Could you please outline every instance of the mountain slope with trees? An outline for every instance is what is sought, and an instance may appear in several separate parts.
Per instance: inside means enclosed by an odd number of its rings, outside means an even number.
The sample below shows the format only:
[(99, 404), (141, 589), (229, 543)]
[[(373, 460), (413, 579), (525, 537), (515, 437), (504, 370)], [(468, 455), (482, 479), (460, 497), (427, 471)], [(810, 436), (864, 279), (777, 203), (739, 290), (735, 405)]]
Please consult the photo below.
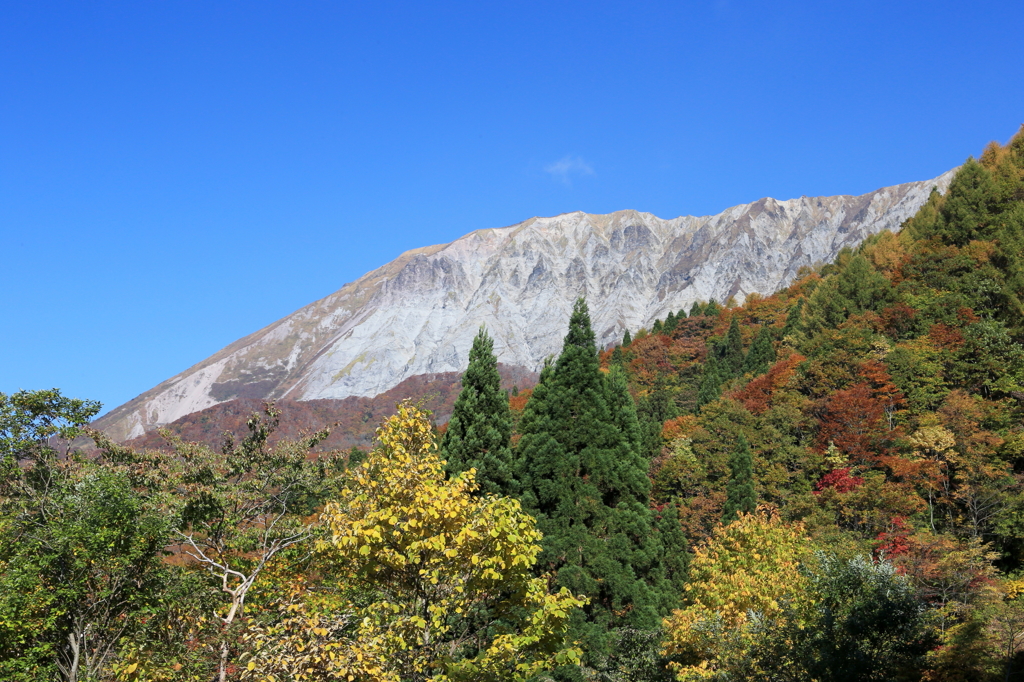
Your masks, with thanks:
[(899, 233), (880, 232), (771, 295), (696, 303), (623, 336), (623, 343), (599, 352), (585, 300), (576, 300), (559, 357), (548, 361), (535, 388), (503, 394), (488, 336), (480, 332), (447, 433), (409, 401), (383, 421), (371, 452), (359, 457), (324, 449), (326, 429), (277, 439), (278, 412), (272, 404), (246, 421), (247, 436), (226, 434), (219, 450), (166, 433), (169, 450), (126, 446), (92, 430), (99, 450), (89, 457), (68, 447), (99, 407), (49, 390), (0, 396), (0, 673), (11, 680), (386, 680), (390, 682), (467, 680), (908, 680), (992, 682), (1024, 678), (1024, 183), (1024, 128), (1006, 145), (993, 144), (959, 171), (945, 195), (935, 192)]

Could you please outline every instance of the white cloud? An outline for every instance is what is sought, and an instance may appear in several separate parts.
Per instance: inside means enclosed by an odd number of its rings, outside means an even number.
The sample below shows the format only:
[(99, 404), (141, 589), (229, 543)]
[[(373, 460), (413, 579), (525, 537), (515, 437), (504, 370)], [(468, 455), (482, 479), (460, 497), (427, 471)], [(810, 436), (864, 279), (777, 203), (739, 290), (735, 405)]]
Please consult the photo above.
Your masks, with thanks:
[(567, 155), (561, 159), (546, 166), (544, 170), (554, 178), (567, 186), (571, 186), (573, 175), (577, 176), (594, 175), (595, 173), (592, 167), (579, 156)]

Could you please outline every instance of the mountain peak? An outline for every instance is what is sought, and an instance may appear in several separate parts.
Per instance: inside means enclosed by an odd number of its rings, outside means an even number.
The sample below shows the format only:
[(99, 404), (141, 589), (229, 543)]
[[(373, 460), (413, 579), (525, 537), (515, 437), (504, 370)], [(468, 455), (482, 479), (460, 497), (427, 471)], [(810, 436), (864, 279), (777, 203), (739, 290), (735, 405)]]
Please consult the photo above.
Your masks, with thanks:
[(558, 349), (573, 302), (580, 295), (587, 296), (599, 345), (619, 340), (625, 328), (635, 330), (697, 301), (740, 299), (753, 292), (768, 294), (792, 282), (800, 267), (830, 260), (842, 249), (884, 229), (896, 230), (925, 202), (933, 186), (945, 191), (954, 171), (932, 180), (888, 187), (860, 196), (806, 197), (781, 201), (768, 198), (730, 208), (714, 216), (683, 216), (667, 220), (635, 209), (595, 215), (577, 211), (552, 217), (536, 217), (508, 227), (476, 230), (452, 242), (410, 250), (337, 291), (240, 340), (106, 415), (96, 424), (116, 439), (127, 439), (191, 413), (234, 398), (284, 398), (296, 400), (375, 396), (416, 375), (462, 371), (472, 339), (481, 323), (487, 325), (501, 363), (534, 371)]

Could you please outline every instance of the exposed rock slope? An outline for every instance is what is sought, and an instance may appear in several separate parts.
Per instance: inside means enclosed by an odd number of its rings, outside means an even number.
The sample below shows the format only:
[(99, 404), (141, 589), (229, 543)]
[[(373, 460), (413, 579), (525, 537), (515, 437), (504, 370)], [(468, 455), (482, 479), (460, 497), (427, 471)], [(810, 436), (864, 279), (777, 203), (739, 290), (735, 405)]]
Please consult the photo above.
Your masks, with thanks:
[(885, 229), (897, 230), (924, 203), (933, 186), (944, 192), (952, 176), (952, 171), (932, 180), (884, 188), (866, 195), (776, 200), (769, 198), (731, 208), (715, 216), (664, 219), (631, 210), (598, 216), (579, 212), (548, 218), (534, 218), (507, 228), (477, 230), (451, 243), (413, 250), (320, 300), (239, 341), (106, 415), (97, 425), (115, 438), (128, 439), (185, 415), (234, 398), (282, 398), (301, 400), (377, 395), (418, 374), (462, 371), (477, 327), (487, 324), (500, 362), (534, 371), (558, 349), (574, 299), (586, 294), (600, 344), (616, 341), (627, 327), (634, 330), (698, 300), (741, 298), (752, 292), (769, 293), (791, 282), (800, 267), (832, 259), (841, 248)]

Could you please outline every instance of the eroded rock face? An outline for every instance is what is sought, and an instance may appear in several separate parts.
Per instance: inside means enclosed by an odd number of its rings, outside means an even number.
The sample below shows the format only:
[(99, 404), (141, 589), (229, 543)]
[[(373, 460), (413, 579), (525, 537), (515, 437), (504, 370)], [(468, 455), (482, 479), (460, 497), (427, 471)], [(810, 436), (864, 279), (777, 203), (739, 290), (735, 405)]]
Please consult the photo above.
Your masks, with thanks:
[(548, 218), (534, 218), (508, 228), (477, 230), (451, 243), (413, 250), (320, 300), (235, 343), (108, 414), (96, 424), (116, 439), (127, 439), (201, 409), (235, 398), (281, 398), (305, 400), (377, 395), (416, 375), (463, 371), (475, 331), (484, 323), (494, 339), (500, 362), (535, 372), (559, 348), (573, 303), (580, 294), (587, 297), (599, 344), (618, 341), (626, 328), (635, 330), (697, 301), (741, 299), (753, 292), (768, 294), (791, 282), (800, 267), (833, 259), (839, 250), (885, 229), (896, 230), (924, 203), (933, 187), (945, 191), (954, 170), (933, 180), (887, 187), (865, 195), (776, 200), (769, 198), (731, 208), (715, 216), (664, 219), (631, 210), (598, 216), (579, 212)]

